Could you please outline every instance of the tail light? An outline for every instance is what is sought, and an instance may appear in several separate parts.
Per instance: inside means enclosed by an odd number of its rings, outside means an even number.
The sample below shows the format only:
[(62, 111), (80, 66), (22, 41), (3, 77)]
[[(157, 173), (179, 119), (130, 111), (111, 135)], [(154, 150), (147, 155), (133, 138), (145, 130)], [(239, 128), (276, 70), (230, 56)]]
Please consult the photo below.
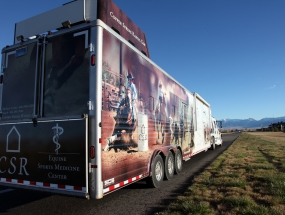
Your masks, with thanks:
[(96, 59), (95, 54), (92, 54), (91, 57), (91, 64), (93, 67), (96, 63)]
[(90, 148), (90, 159), (94, 159), (95, 157), (95, 148), (96, 147), (92, 146)]

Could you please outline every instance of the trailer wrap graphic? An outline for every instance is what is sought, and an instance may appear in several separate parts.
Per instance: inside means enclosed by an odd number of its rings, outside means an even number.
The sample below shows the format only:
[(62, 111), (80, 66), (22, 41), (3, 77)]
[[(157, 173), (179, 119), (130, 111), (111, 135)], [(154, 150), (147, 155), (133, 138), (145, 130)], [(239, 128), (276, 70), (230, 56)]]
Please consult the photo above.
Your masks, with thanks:
[(84, 119), (79, 120), (44, 122), (39, 122), (35, 128), (32, 123), (0, 125), (0, 178), (5, 178), (32, 181), (68, 185), (85, 187), (85, 147), (86, 143), (85, 130), (86, 128)]
[[(149, 159), (156, 150), (165, 150), (161, 148), (181, 148), (184, 157), (190, 156), (194, 153), (199, 150), (205, 149), (205, 144), (209, 144), (209, 140), (205, 138), (204, 143), (204, 128), (198, 132), (200, 137), (195, 145), (195, 133), (194, 116), (200, 107), (194, 108), (194, 97), (192, 93), (188, 92), (178, 84), (171, 78), (116, 38), (106, 31), (103, 31), (103, 60), (102, 83), (102, 96), (103, 100), (102, 107), (102, 165), (104, 185), (109, 186), (111, 181), (114, 184), (127, 179), (133, 177), (137, 174), (148, 171)], [(203, 120), (206, 129), (210, 122), (207, 116)]]
[(132, 41), (132, 42), (135, 46), (139, 50), (143, 51), (148, 57), (149, 55), (148, 47), (147, 45), (146, 36), (142, 30), (120, 9), (115, 3), (110, 0), (98, 0), (98, 19), (102, 20), (105, 23), (112, 28), (119, 32), (119, 33), (122, 37), (128, 41)]

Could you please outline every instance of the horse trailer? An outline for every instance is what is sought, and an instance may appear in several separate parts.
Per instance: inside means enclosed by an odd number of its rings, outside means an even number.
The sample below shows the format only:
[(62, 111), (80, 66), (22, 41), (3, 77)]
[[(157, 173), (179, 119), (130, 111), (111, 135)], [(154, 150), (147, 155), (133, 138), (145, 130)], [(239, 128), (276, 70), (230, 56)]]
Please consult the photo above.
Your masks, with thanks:
[(87, 198), (100, 199), (105, 195), (143, 178), (153, 187), (160, 187), (164, 180), (169, 180), (182, 171), (183, 161), (189, 160), (191, 156), (223, 144), (216, 120), (212, 117), (210, 106), (199, 94), (190, 92), (150, 59), (145, 33), (123, 13), (111, 0), (77, 0), (22, 21), (15, 24), (14, 45), (3, 47), (0, 80), (0, 184), (5, 185), (82, 196)]

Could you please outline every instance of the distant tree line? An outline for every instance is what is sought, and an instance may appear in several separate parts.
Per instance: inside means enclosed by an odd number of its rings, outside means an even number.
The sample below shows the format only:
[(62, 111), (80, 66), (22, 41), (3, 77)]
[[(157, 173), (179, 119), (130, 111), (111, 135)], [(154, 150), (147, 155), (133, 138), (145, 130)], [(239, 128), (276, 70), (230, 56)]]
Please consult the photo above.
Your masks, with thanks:
[(284, 132), (285, 134), (285, 122), (281, 121), (282, 122), (272, 123), (267, 127), (263, 127), (259, 129), (247, 129), (249, 128), (241, 129), (222, 129), (221, 131), (222, 133), (226, 133), (242, 131), (263, 131), (280, 132)]
[(277, 123), (273, 123), (268, 126), (268, 128), (269, 130), (274, 132), (278, 132), (282, 131), (285, 132), (285, 122), (281, 122), (283, 121)]
[(279, 132), (285, 132), (285, 122), (284, 122), (280, 121), (282, 122), (272, 123), (267, 127), (263, 127), (260, 129), (256, 129), (256, 131), (264, 131)]

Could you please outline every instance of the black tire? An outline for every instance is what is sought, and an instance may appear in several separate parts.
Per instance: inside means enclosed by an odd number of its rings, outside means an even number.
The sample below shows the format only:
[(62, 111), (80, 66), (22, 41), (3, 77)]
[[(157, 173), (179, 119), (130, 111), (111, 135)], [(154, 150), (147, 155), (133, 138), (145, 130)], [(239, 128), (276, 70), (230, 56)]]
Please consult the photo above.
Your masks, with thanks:
[(169, 151), (166, 157), (165, 162), (165, 178), (166, 180), (170, 180), (174, 175), (174, 171), (175, 167), (174, 167), (175, 165), (174, 164), (175, 160), (174, 162), (174, 157), (171, 151)]
[(216, 146), (215, 142), (215, 138), (213, 137), (211, 137), (211, 149), (214, 150), (215, 150), (215, 146)]
[(160, 155), (156, 155), (152, 163), (151, 168), (151, 173), (152, 173), (151, 177), (148, 177), (146, 181), (150, 186), (156, 188), (160, 187), (163, 181), (164, 177), (164, 163), (162, 157)]
[(178, 148), (175, 154), (174, 170), (175, 175), (176, 174), (180, 174), (182, 170), (182, 166), (183, 160), (181, 152)]

